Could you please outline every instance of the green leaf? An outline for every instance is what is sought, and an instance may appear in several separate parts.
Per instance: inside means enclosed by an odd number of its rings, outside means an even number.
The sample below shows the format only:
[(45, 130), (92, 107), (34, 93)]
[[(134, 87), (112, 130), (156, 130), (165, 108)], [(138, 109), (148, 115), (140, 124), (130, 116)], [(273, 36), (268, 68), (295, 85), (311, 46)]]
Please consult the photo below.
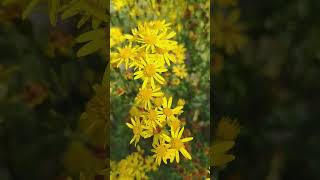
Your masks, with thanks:
[(82, 34), (76, 38), (76, 42), (80, 43), (85, 42), (92, 40), (97, 39), (105, 38), (106, 34), (104, 30), (104, 29), (101, 28), (101, 29), (94, 30), (87, 32), (83, 34)]
[(93, 53), (99, 50), (104, 48), (105, 46), (106, 48), (106, 42), (103, 40), (94, 40), (96, 41), (91, 41), (83, 46), (78, 50), (77, 55), (79, 57), (85, 56)]
[[(101, 49), (105, 49), (107, 45), (106, 35), (105, 30), (101, 28), (102, 29), (93, 30), (85, 33), (76, 38), (76, 42), (80, 43), (87, 42), (88, 43), (81, 47), (77, 53), (78, 58), (79, 57), (88, 55), (93, 53)], [(87, 41), (91, 41), (89, 42)]]
[(57, 22), (57, 14), (60, 4), (60, 0), (50, 0), (49, 3), (49, 13), (50, 21), (51, 25), (55, 26)]
[(219, 142), (216, 144), (212, 145), (211, 149), (210, 150), (210, 164), (213, 166), (221, 166), (226, 164), (231, 161), (235, 159), (235, 157), (234, 155), (226, 154), (226, 152), (230, 150), (234, 145), (235, 144), (234, 141), (222, 141), (224, 142)]
[(27, 6), (25, 10), (23, 11), (22, 18), (25, 19), (26, 19), (26, 18), (31, 12), (34, 8), (39, 2), (41, 0), (32, 0)]
[(213, 156), (213, 162), (212, 160), (213, 164), (211, 165), (216, 166), (221, 166), (226, 164), (234, 160), (235, 158), (235, 156), (233, 155), (224, 154), (220, 154), (216, 156)]
[(72, 2), (62, 8), (63, 13), (61, 15), (61, 19), (64, 20), (73, 16), (77, 15), (80, 11), (82, 7), (82, 3), (79, 1), (80, 2), (73, 1)]
[(212, 150), (213, 154), (224, 153), (232, 148), (234, 145), (235, 144), (234, 141), (224, 141), (213, 145)]
[(94, 18), (92, 20), (92, 27), (93, 29), (97, 29), (101, 23), (102, 21), (100, 19)]

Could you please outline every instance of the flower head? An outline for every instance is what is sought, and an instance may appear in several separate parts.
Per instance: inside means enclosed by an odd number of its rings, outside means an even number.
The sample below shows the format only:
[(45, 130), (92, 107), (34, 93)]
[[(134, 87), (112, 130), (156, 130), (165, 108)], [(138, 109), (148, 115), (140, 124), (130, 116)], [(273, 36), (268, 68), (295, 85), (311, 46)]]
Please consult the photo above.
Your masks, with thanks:
[(168, 100), (166, 97), (163, 97), (163, 100), (162, 107), (159, 108), (159, 109), (161, 112), (162, 116), (166, 118), (168, 120), (175, 118), (175, 115), (181, 114), (183, 111), (183, 106), (178, 106), (172, 109), (171, 110), (172, 102), (172, 98), (171, 96)]
[(138, 28), (132, 30), (133, 37), (130, 37), (136, 40), (137, 42), (142, 44), (141, 48), (142, 47), (146, 49), (146, 51), (152, 50), (150, 51), (154, 54), (156, 46), (157, 47), (162, 48), (171, 48), (176, 46), (177, 42), (169, 39), (173, 38), (176, 34), (174, 31), (167, 33), (167, 30), (161, 31), (157, 29), (153, 28), (147, 23), (143, 23), (138, 25)]
[(180, 65), (177, 65), (173, 67), (173, 71), (177, 77), (179, 77), (181, 79), (185, 79), (183, 78), (187, 77), (187, 72), (184, 64)]
[(188, 159), (192, 159), (191, 155), (189, 153), (185, 148), (185, 147), (184, 143), (189, 141), (193, 140), (193, 137), (189, 137), (181, 139), (184, 129), (184, 127), (180, 128), (175, 131), (171, 127), (171, 137), (170, 137), (165, 134), (162, 135), (162, 136), (165, 141), (170, 143), (170, 148), (174, 150), (174, 157), (176, 158), (176, 162), (179, 163), (180, 159), (179, 156), (179, 152), (181, 152), (184, 157)]
[(155, 157), (157, 164), (160, 165), (162, 160), (166, 165), (167, 163), (167, 159), (172, 159), (173, 155), (173, 150), (171, 149), (169, 144), (166, 144), (164, 140), (160, 140), (158, 143), (153, 145), (154, 149), (150, 150), (155, 153), (153, 156), (154, 157)]
[(125, 68), (128, 69), (130, 63), (136, 61), (137, 49), (136, 47), (132, 47), (132, 46), (131, 42), (130, 44), (122, 48), (116, 48), (118, 49), (118, 53), (114, 53), (113, 55), (114, 57), (111, 61), (111, 63), (117, 63), (117, 67), (118, 67), (123, 63), (125, 64)]
[(134, 75), (135, 75), (134, 79), (138, 79), (142, 78), (143, 80), (142, 88), (144, 89), (147, 85), (148, 84), (150, 84), (153, 90), (154, 89), (156, 88), (155, 81), (159, 83), (160, 84), (164, 84), (164, 78), (158, 73), (162, 73), (167, 71), (167, 69), (162, 66), (162, 64), (157, 61), (153, 59), (148, 58), (141, 62), (142, 64), (141, 69), (135, 72)]
[(154, 128), (155, 130), (157, 126), (163, 127), (162, 126), (162, 125), (165, 120), (165, 118), (159, 114), (162, 114), (156, 109), (150, 109), (148, 110), (147, 111), (144, 116), (144, 121), (143, 121), (146, 126), (149, 126)]
[(136, 98), (138, 104), (142, 104), (145, 109), (150, 109), (152, 106), (151, 101), (155, 98), (164, 96), (163, 95), (163, 94), (160, 89), (161, 88), (150, 89), (152, 88), (143, 88), (145, 89), (140, 88), (139, 92)]
[(133, 118), (135, 119), (131, 118), (131, 123), (133, 124), (127, 123), (125, 124), (131, 129), (132, 129), (134, 137), (133, 135), (133, 137), (130, 142), (130, 144), (135, 141), (135, 147), (136, 145), (139, 141), (143, 131), (144, 127), (141, 123), (140, 118), (138, 117)]

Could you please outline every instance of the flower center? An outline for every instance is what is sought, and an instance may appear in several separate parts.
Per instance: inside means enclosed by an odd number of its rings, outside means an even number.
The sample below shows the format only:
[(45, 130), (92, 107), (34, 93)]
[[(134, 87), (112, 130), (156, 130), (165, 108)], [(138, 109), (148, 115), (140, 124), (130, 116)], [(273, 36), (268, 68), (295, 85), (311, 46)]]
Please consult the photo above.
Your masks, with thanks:
[(151, 99), (152, 95), (152, 90), (150, 89), (142, 89), (139, 94), (139, 95), (142, 99), (147, 100)]
[(172, 116), (173, 114), (172, 110), (168, 108), (164, 108), (163, 111), (164, 114), (168, 117)]
[(135, 135), (139, 135), (140, 133), (140, 128), (136, 126), (133, 127), (133, 132)]
[(129, 48), (124, 48), (120, 50), (120, 56), (125, 59), (130, 58), (130, 57), (132, 54), (131, 49)]
[(176, 131), (180, 126), (180, 121), (175, 119), (175, 121), (174, 119), (171, 123), (171, 127), (172, 126), (174, 131)]
[(168, 52), (168, 50), (162, 48), (158, 48), (156, 49), (157, 53), (162, 54), (164, 54)]
[(157, 114), (155, 110), (151, 110), (151, 112), (150, 110), (148, 116), (149, 120), (154, 121), (156, 120), (157, 116)]
[(158, 98), (157, 97), (154, 101), (154, 102), (157, 107), (161, 106), (162, 102), (162, 97)]
[(145, 43), (151, 45), (155, 45), (156, 41), (156, 37), (154, 35), (150, 34), (146, 34), (143, 39), (144, 39)]
[(161, 157), (165, 157), (166, 156), (167, 148), (165, 145), (159, 145), (156, 149), (156, 153)]
[(179, 149), (183, 147), (184, 147), (184, 146), (183, 142), (179, 139), (177, 138), (173, 138), (171, 142), (171, 147), (174, 149)]
[(154, 65), (152, 64), (148, 64), (150, 65), (145, 66), (144, 73), (146, 76), (151, 77), (156, 73), (156, 69)]

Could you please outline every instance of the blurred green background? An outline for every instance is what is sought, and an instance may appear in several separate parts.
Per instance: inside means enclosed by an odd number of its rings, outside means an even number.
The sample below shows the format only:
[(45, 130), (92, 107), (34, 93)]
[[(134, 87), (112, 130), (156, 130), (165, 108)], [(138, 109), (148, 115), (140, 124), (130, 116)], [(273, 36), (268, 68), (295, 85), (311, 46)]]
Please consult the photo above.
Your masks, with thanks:
[[(76, 34), (74, 24), (77, 22), (70, 21), (58, 24), (57, 28), (52, 28), (46, 15), (42, 13), (35, 13), (27, 20), (21, 20), (21, 7), (13, 5), (4, 7), (0, 6), (0, 133), (0, 180), (36, 180), (65, 179), (67, 173), (63, 172), (64, 156), (70, 142), (75, 139), (77, 124), (81, 115), (85, 110), (86, 104), (94, 94), (93, 85), (101, 83), (106, 64), (104, 58), (99, 55), (91, 55), (84, 58), (79, 58), (74, 55), (79, 46), (73, 46), (74, 39), (72, 34)], [(80, 166), (84, 163), (90, 164), (90, 162), (72, 157), (75, 164)], [(72, 153), (76, 156), (83, 158), (83, 154), (73, 149)]]
[[(223, 67), (221, 62), (212, 68), (220, 67), (220, 72), (213, 74), (212, 81), (213, 117), (217, 120), (224, 116), (230, 116), (238, 119), (242, 127), (240, 136), (237, 140), (236, 146), (233, 152), (237, 158), (219, 173), (220, 179), (229, 180), (255, 180), (259, 179), (274, 180), (309, 180), (320, 179), (320, 125), (319, 116), (320, 98), (319, 94), (320, 86), (320, 27), (319, 16), (320, 0), (307, 0), (303, 1), (297, 0), (276, 0), (262, 1), (240, 0), (237, 5), (241, 13), (241, 21), (245, 26), (245, 33), (249, 43), (236, 53), (224, 56)], [(233, 28), (229, 27), (225, 32)], [(213, 27), (214, 22), (210, 22)]]

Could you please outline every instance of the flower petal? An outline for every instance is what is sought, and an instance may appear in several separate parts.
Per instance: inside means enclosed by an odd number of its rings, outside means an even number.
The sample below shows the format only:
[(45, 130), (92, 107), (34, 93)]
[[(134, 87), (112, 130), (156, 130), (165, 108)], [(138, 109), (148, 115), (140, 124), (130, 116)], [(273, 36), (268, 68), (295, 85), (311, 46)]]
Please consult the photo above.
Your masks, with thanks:
[(183, 142), (188, 142), (194, 139), (192, 138), (194, 137), (187, 137), (189, 138), (184, 138), (180, 140)]
[(168, 103), (168, 108), (171, 108), (172, 102), (172, 97), (170, 97)]
[(185, 148), (181, 148), (180, 151), (183, 155), (185, 157), (188, 159), (192, 159), (191, 155), (187, 152)]
[(181, 127), (183, 128), (179, 131), (178, 138), (181, 138), (182, 135), (184, 130), (184, 127)]
[(126, 123), (127, 126), (132, 129), (133, 127), (133, 125), (128, 123)]

